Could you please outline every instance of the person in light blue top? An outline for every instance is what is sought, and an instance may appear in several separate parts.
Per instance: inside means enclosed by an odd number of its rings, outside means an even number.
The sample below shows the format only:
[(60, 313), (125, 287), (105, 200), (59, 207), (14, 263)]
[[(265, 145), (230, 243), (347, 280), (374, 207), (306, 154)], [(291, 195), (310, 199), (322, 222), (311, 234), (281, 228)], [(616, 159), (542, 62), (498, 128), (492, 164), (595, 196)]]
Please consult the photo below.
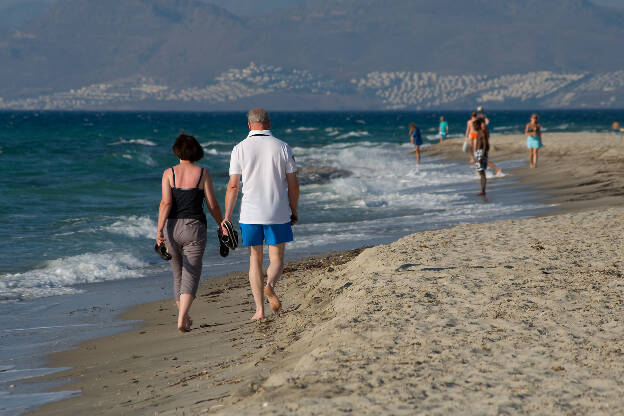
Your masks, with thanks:
[(439, 132), (440, 142), (447, 138), (448, 134), (448, 122), (446, 121), (444, 116), (442, 116), (441, 118), (440, 116)]
[(420, 129), (416, 125), (415, 123), (409, 123), (409, 130), (410, 142), (415, 146), (414, 151), (410, 152), (416, 154), (417, 162), (418, 166), (420, 163), (420, 158), (421, 160), (420, 151), (420, 147), (423, 143)]
[(527, 137), (527, 147), (529, 150), (529, 162), (530, 168), (536, 168), (538, 159), (538, 150), (543, 146), (542, 141), (541, 130), (541, 126), (538, 121), (540, 117), (535, 113), (531, 115), (530, 122), (526, 125), (525, 129), (525, 133)]

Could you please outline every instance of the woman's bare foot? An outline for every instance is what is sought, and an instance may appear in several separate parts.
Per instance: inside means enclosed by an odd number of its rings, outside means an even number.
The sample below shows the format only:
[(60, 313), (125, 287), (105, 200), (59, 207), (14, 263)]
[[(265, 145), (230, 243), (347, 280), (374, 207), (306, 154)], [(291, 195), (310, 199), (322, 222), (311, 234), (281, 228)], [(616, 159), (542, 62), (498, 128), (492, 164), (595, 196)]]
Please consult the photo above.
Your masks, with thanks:
[(250, 319), (251, 321), (255, 321), (261, 319), (263, 319), (265, 317), (263, 313), (259, 312), (256, 312)]
[(182, 333), (189, 332), (191, 331), (192, 319), (188, 315), (184, 318), (183, 318), (182, 322), (178, 321), (178, 331)]
[(271, 287), (267, 284), (264, 288), (264, 293), (267, 297), (268, 298), (271, 309), (275, 312), (279, 312), (281, 308), (281, 303)]

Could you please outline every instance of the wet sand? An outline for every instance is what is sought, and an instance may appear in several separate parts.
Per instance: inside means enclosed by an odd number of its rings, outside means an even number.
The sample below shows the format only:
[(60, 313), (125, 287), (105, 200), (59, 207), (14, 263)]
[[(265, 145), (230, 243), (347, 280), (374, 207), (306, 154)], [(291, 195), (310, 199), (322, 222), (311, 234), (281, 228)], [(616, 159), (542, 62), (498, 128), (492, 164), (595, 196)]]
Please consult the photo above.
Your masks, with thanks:
[[(526, 160), (526, 166), (512, 170), (512, 176), (519, 179), (520, 184), (544, 192), (546, 202), (559, 205), (557, 212), (568, 212), (574, 210), (603, 206), (618, 206), (624, 197), (624, 136), (610, 133), (544, 133), (543, 141), (544, 147), (539, 150), (538, 168), (532, 170), (528, 166), (528, 154), (525, 135), (499, 135), (492, 133), (489, 160), (495, 163), (506, 160)], [(427, 149), (428, 155), (455, 160), (469, 160), (469, 155), (461, 152), (462, 140), (450, 140)]]
[[(175, 306), (171, 300), (137, 306), (124, 318), (145, 320), (143, 328), (84, 343), (78, 349), (53, 355), (54, 365), (75, 367), (61, 375), (74, 381), (62, 390), (81, 389), (81, 397), (46, 405), (33, 414), (188, 415), (212, 413), (232, 415), (281, 414), (314, 415), (353, 413), (370, 414), (614, 414), (624, 408), (624, 254), (622, 246), (624, 203), (624, 139), (609, 134), (573, 134), (545, 134), (538, 169), (519, 168), (509, 173), (531, 186), (536, 185), (550, 202), (558, 204), (558, 215), (463, 226), (413, 234), (391, 244), (315, 258), (289, 266), (277, 289), (285, 310), (258, 323), (248, 322), (254, 308), (246, 276), (240, 273), (204, 282), (193, 308), (193, 331), (180, 336), (175, 329)], [(490, 160), (522, 159), (527, 153), (522, 136), (493, 136)], [(463, 159), (460, 141), (454, 140), (427, 149), (426, 154)]]

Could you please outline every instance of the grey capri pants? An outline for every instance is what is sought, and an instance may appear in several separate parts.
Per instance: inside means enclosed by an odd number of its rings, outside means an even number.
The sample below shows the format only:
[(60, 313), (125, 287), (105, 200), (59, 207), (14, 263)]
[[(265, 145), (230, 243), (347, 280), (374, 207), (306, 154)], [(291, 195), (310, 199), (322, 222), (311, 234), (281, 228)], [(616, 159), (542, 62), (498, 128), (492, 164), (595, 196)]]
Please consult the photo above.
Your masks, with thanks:
[(203, 254), (206, 246), (207, 226), (201, 221), (194, 219), (167, 219), (165, 227), (165, 236), (167, 249), (173, 258), (170, 261), (173, 272), (173, 286), (175, 299), (179, 300), (181, 294), (191, 294), (194, 298), (197, 292), (201, 275)]

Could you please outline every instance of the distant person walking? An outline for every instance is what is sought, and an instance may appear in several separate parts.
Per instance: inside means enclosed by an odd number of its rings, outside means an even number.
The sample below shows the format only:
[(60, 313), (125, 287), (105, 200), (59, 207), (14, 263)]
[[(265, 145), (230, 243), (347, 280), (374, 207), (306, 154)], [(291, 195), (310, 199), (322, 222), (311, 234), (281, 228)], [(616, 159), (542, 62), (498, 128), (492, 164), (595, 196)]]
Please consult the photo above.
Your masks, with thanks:
[(415, 123), (409, 123), (409, 133), (410, 141), (414, 146), (414, 150), (411, 152), (416, 154), (417, 164), (420, 165), (421, 156), (420, 151), (420, 147), (423, 143), (420, 129), (419, 129)]
[[(238, 195), (241, 178), (243, 182), (239, 224), (241, 228), (243, 245), (248, 246), (250, 255), (249, 280), (255, 303), (256, 311), (251, 320), (264, 319), (264, 294), (268, 297), (271, 309), (277, 313), (281, 308), (281, 303), (275, 292), (275, 286), (282, 273), (286, 242), (293, 241), (292, 225), (298, 222), (297, 208), (299, 193), (299, 186), (296, 173), (297, 169), (291, 148), (284, 142), (274, 137), (271, 132), (269, 115), (262, 109), (252, 109), (248, 114), (249, 136), (233, 148), (229, 170), (230, 178), (227, 188), (225, 200), (225, 221), (231, 221)], [(267, 282), (263, 289), (263, 242), (268, 245), (270, 263), (267, 272)]]
[(189, 311), (197, 292), (201, 275), (203, 254), (206, 244), (207, 223), (203, 208), (203, 202), (205, 197), (211, 215), (218, 225), (223, 220), (221, 211), (215, 197), (211, 176), (207, 170), (194, 164), (204, 156), (203, 149), (194, 137), (180, 133), (173, 146), (173, 152), (180, 160), (179, 164), (164, 171), (161, 183), (162, 198), (159, 208), (156, 242), (159, 246), (164, 243), (168, 252), (171, 256), (170, 262), (173, 272), (174, 294), (179, 312), (178, 314), (177, 327), (180, 332), (189, 332), (192, 323)]
[(477, 113), (472, 111), (471, 118), (467, 122), (465, 137), (465, 144), (468, 143), (468, 151), (470, 155), (471, 164), (475, 163), (474, 159), (475, 143), (478, 133), (474, 128), (474, 122), (477, 118)]
[(440, 116), (439, 132), (440, 142), (441, 142), (447, 138), (449, 129), (448, 128), (448, 122), (446, 121), (444, 116), (442, 116), (441, 118)]
[(484, 127), (484, 123), (482, 119), (478, 118), (473, 122), (473, 129), (476, 133), (474, 158), (477, 171), (480, 174), (481, 190), (480, 196), (486, 196), (486, 185), (487, 181), (486, 174), (486, 170), (488, 166), (489, 140), (489, 136)]
[(612, 130), (616, 133), (620, 133), (621, 129), (620, 127), (620, 123), (618, 121), (614, 121), (612, 124)]
[[(483, 107), (479, 106), (476, 112), (476, 118), (482, 120), (482, 128), (488, 139), (488, 147), (489, 145), (489, 141), (491, 136), (490, 125), (490, 120), (485, 113)], [(488, 166), (493, 169), (496, 173), (498, 175), (502, 174), (502, 170), (496, 166), (493, 162), (488, 162)]]
[(541, 147), (543, 147), (542, 140), (541, 130), (541, 126), (539, 123), (539, 117), (535, 112), (531, 116), (530, 121), (525, 128), (525, 133), (527, 137), (527, 147), (529, 151), (529, 164), (530, 168), (536, 168), (538, 160), (538, 152)]

